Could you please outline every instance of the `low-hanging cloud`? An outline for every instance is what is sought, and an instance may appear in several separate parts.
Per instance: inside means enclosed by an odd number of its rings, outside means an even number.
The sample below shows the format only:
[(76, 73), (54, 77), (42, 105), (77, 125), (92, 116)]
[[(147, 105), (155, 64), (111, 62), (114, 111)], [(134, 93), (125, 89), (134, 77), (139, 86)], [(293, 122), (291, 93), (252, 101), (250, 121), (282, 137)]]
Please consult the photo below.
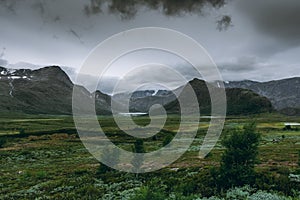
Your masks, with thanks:
[(8, 61), (4, 59), (1, 59), (0, 57), (0, 66), (2, 67), (6, 67), (8, 63)]
[(254, 56), (244, 56), (242, 57), (234, 58), (230, 61), (224, 63), (220, 63), (219, 66), (218, 66), (221, 71), (234, 72), (247, 72), (255, 70), (258, 66), (259, 62), (260, 63), (258, 58)]

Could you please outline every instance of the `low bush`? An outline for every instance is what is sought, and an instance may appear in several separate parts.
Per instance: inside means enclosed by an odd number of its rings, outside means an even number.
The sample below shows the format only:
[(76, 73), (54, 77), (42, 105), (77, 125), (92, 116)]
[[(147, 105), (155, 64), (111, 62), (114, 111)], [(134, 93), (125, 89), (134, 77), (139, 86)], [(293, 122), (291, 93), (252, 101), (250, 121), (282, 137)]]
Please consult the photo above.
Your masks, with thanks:
[(147, 186), (143, 186), (145, 187), (139, 188), (141, 189), (136, 192), (135, 196), (131, 197), (130, 200), (163, 200), (167, 199), (167, 198), (166, 194), (162, 191), (158, 189), (151, 188)]
[(3, 148), (7, 142), (7, 138), (1, 137), (0, 138), (0, 148)]

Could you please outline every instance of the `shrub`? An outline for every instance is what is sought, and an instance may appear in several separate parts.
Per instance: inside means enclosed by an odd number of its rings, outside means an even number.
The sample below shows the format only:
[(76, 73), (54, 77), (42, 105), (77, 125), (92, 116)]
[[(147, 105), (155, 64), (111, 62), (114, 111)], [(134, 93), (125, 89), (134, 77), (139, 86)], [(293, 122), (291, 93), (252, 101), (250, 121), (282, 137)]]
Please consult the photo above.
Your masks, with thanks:
[(165, 146), (169, 144), (172, 140), (173, 139), (173, 135), (169, 134), (168, 134), (163, 141), (163, 146)]
[[(101, 158), (102, 159), (104, 163), (109, 163), (109, 165), (113, 167), (117, 165), (119, 163), (119, 159), (120, 153), (118, 148), (110, 149), (111, 148), (107, 148), (103, 149), (103, 154)], [(97, 170), (96, 174), (98, 175), (103, 174), (109, 171), (110, 171), (114, 170), (110, 167), (102, 163), (100, 163), (100, 165), (98, 169)]]
[(86, 184), (88, 185), (85, 185), (76, 192), (81, 195), (81, 196), (86, 198), (87, 199), (94, 199), (99, 198), (100, 194), (101, 196), (101, 191), (100, 191), (95, 187), (92, 185)]
[(135, 154), (135, 155), (132, 160), (131, 163), (133, 167), (133, 172), (137, 172), (140, 171), (144, 160), (142, 152), (143, 153), (145, 153), (144, 144), (142, 139), (137, 139), (134, 144), (133, 152), (139, 154)]
[(37, 173), (35, 174), (37, 179), (45, 179), (49, 176), (48, 175), (46, 171), (37, 171), (39, 172), (35, 172)]
[(257, 191), (259, 192), (255, 193), (247, 198), (250, 200), (263, 200), (261, 199), (266, 200), (284, 200), (288, 198), (281, 197), (275, 194), (272, 194), (261, 191)]
[(183, 183), (179, 185), (178, 190), (181, 193), (185, 196), (186, 196), (196, 193), (198, 187), (197, 183), (196, 183), (192, 180), (187, 180), (189, 181), (184, 181)]
[(292, 199), (289, 197), (285, 197), (263, 191), (259, 191), (255, 192), (254, 193), (255, 189), (248, 186), (243, 186), (245, 187), (236, 188), (228, 190), (226, 194), (226, 199), (229, 200), (233, 200), (231, 199), (238, 200), (279, 200), (285, 200)]
[(20, 135), (24, 135), (25, 134), (25, 130), (26, 129), (23, 128), (19, 129), (19, 133)]
[(145, 187), (140, 188), (140, 190), (138, 190), (132, 198), (129, 199), (132, 200), (164, 200), (168, 197), (164, 195), (166, 194), (165, 193), (159, 190), (154, 190), (149, 187), (145, 186)]
[(260, 171), (262, 172), (257, 172), (256, 177), (255, 183), (256, 187), (262, 190), (271, 190), (274, 186), (274, 178), (275, 178), (272, 174), (271, 172), (267, 171), (268, 172), (264, 171)]
[(247, 125), (241, 130), (237, 130), (232, 133), (229, 137), (225, 138), (222, 142), (223, 145), (226, 149), (222, 157), (220, 169), (220, 178), (219, 183), (221, 187), (228, 188), (236, 186), (242, 186), (248, 184), (253, 184), (255, 180), (254, 164), (256, 163), (256, 158), (258, 154), (258, 148), (260, 136), (256, 131), (256, 127), (254, 123)]
[(245, 186), (241, 188), (236, 188), (228, 190), (226, 194), (226, 199), (230, 199), (241, 200), (247, 199), (247, 198), (252, 190), (249, 186)]
[(0, 148), (3, 148), (4, 146), (7, 142), (7, 138), (3, 137), (0, 137)]
[(288, 195), (292, 195), (293, 193), (293, 187), (294, 189), (297, 185), (295, 183), (291, 182), (289, 178), (289, 174), (280, 174), (279, 176), (274, 179), (274, 185), (275, 185), (274, 189), (277, 191), (283, 192), (284, 194)]

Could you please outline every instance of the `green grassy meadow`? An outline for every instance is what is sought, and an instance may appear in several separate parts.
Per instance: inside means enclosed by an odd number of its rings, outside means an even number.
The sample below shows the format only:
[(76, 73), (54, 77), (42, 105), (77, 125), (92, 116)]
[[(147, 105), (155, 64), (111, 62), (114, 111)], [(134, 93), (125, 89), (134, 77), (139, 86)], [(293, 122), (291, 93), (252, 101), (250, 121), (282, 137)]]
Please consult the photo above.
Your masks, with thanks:
[[(208, 187), (209, 183), (205, 178), (212, 167), (218, 167), (224, 149), (219, 141), (205, 159), (198, 158), (199, 149), (209, 124), (209, 119), (204, 119), (200, 122), (197, 136), (187, 152), (179, 159), (168, 167), (155, 172), (137, 175), (123, 172), (111, 171), (104, 174), (98, 174), (100, 163), (86, 150), (78, 136), (71, 116), (55, 116), (43, 115), (37, 116), (4, 116), (0, 118), (0, 139), (5, 141), (0, 151), (0, 199), (134, 199), (135, 195), (156, 185), (171, 198), (173, 194), (181, 196), (172, 199), (194, 199), (193, 195), (207, 197), (217, 194)], [(256, 116), (242, 117), (228, 117), (223, 131), (220, 140), (233, 130), (253, 121), (257, 123), (257, 130), (262, 136), (259, 148), (259, 161), (256, 165), (255, 169), (257, 173), (270, 175), (273, 182), (261, 178), (257, 187), (262, 190), (271, 191), (287, 196), (293, 196), (297, 191), (298, 183), (290, 183), (292, 188), (288, 190), (284, 188), (288, 174), (299, 174), (299, 170), (300, 130), (284, 130), (284, 122), (300, 122), (300, 118), (294, 117), (288, 117), (276, 114), (265, 114)], [(116, 145), (127, 150), (131, 149), (135, 140), (133, 137), (127, 135), (117, 127), (112, 117), (99, 116), (99, 121), (106, 134)], [(162, 131), (154, 138), (145, 139), (144, 144), (146, 152), (152, 151), (161, 148), (166, 135), (175, 135), (180, 123), (180, 118), (174, 114), (168, 117), (167, 122)], [(149, 118), (144, 116), (133, 118), (137, 124), (145, 125), (149, 123)]]

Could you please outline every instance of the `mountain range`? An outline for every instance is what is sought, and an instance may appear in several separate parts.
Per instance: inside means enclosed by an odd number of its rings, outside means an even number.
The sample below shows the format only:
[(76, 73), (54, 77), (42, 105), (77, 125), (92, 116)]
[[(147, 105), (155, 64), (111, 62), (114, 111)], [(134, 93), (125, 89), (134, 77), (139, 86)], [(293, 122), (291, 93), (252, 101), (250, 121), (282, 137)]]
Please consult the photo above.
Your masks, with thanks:
[[(226, 97), (227, 105), (227, 115), (246, 115), (260, 113), (268, 112), (272, 112), (273, 108), (271, 102), (265, 97), (259, 95), (250, 90), (246, 89), (236, 88), (225, 88)], [(186, 93), (187, 86), (184, 87), (178, 99), (181, 99), (188, 104), (191, 112), (193, 111), (195, 106), (199, 106), (202, 115), (211, 115), (211, 102), (210, 95), (207, 84), (204, 80), (194, 79), (188, 83), (194, 91), (196, 95), (198, 102), (197, 104), (193, 103), (187, 92)], [(172, 113), (179, 113), (180, 109), (179, 101), (174, 101), (169, 103), (165, 106), (166, 110)], [(221, 88), (210, 86), (211, 90), (216, 94), (221, 93)]]
[[(184, 96), (184, 92), (187, 86), (182, 86), (173, 91), (161, 90), (156, 91), (152, 90), (136, 91), (133, 93), (126, 93), (116, 94), (112, 96), (105, 94), (100, 91), (90, 92), (82, 86), (74, 85), (66, 73), (59, 66), (50, 66), (35, 70), (25, 69), (12, 70), (0, 66), (0, 112), (17, 112), (33, 114), (43, 114), (68, 115), (72, 114), (72, 96), (74, 87), (80, 90), (80, 93), (86, 101), (95, 100), (96, 113), (100, 115), (111, 114), (111, 101), (113, 101), (122, 107), (122, 100), (126, 98), (130, 99), (130, 112), (148, 112), (150, 107), (155, 104), (162, 104), (169, 113), (180, 113), (180, 108), (175, 94), (179, 94), (179, 97), (189, 101), (189, 97)], [(226, 93), (228, 109), (227, 115), (235, 115), (252, 114), (266, 112), (272, 112), (274, 108), (288, 114), (299, 114), (296, 109), (300, 108), (300, 78), (288, 79), (263, 83), (251, 81), (242, 81), (228, 82), (224, 83), (226, 87)], [(210, 102), (210, 98), (206, 82), (198, 79), (194, 79), (189, 82), (197, 96), (201, 113), (210, 114), (211, 107)]]
[[(197, 106), (201, 112), (202, 115), (211, 115), (211, 100), (207, 84), (205, 81), (197, 79), (193, 79), (186, 85), (178, 88), (173, 91), (160, 90), (156, 91), (152, 90), (138, 91), (131, 93), (123, 93), (114, 95), (112, 99), (118, 102), (122, 103), (122, 100), (126, 98), (130, 98), (129, 108), (131, 112), (143, 112), (147, 113), (149, 111), (150, 107), (156, 104), (160, 104), (163, 105), (167, 112), (176, 114), (180, 112), (180, 104), (178, 99), (181, 99), (189, 105), (186, 112), (191, 113), (196, 110), (195, 107)], [(252, 91), (247, 89), (235, 88), (225, 88), (227, 103), (227, 115), (238, 115), (245, 114), (245, 115), (258, 113), (269, 112), (274, 111), (271, 102), (266, 98), (257, 94)], [(188, 88), (191, 87), (195, 93), (197, 98), (196, 105), (193, 99), (191, 99), (190, 94)], [(217, 87), (210, 86), (216, 94), (222, 90)], [(178, 98), (177, 98), (175, 94), (178, 94)]]
[[(0, 67), (0, 112), (18, 112), (32, 114), (47, 114), (68, 115), (72, 114), (72, 97), (74, 85), (65, 72), (59, 66), (51, 66), (35, 70), (25, 69), (12, 70)], [(96, 91), (97, 96), (96, 107), (98, 114), (105, 114), (110, 113), (110, 97), (98, 91)], [(77, 86), (81, 90), (81, 94), (91, 100), (92, 94), (83, 87)], [(101, 102), (97, 100), (101, 98)]]
[(280, 112), (284, 114), (291, 115), (300, 115), (300, 80), (299, 76), (294, 78), (291, 78), (279, 80), (275, 80), (267, 82), (259, 82), (247, 80), (241, 81), (225, 82), (225, 87), (230, 88), (240, 88), (249, 89), (260, 95), (268, 98), (271, 102), (274, 108)]

